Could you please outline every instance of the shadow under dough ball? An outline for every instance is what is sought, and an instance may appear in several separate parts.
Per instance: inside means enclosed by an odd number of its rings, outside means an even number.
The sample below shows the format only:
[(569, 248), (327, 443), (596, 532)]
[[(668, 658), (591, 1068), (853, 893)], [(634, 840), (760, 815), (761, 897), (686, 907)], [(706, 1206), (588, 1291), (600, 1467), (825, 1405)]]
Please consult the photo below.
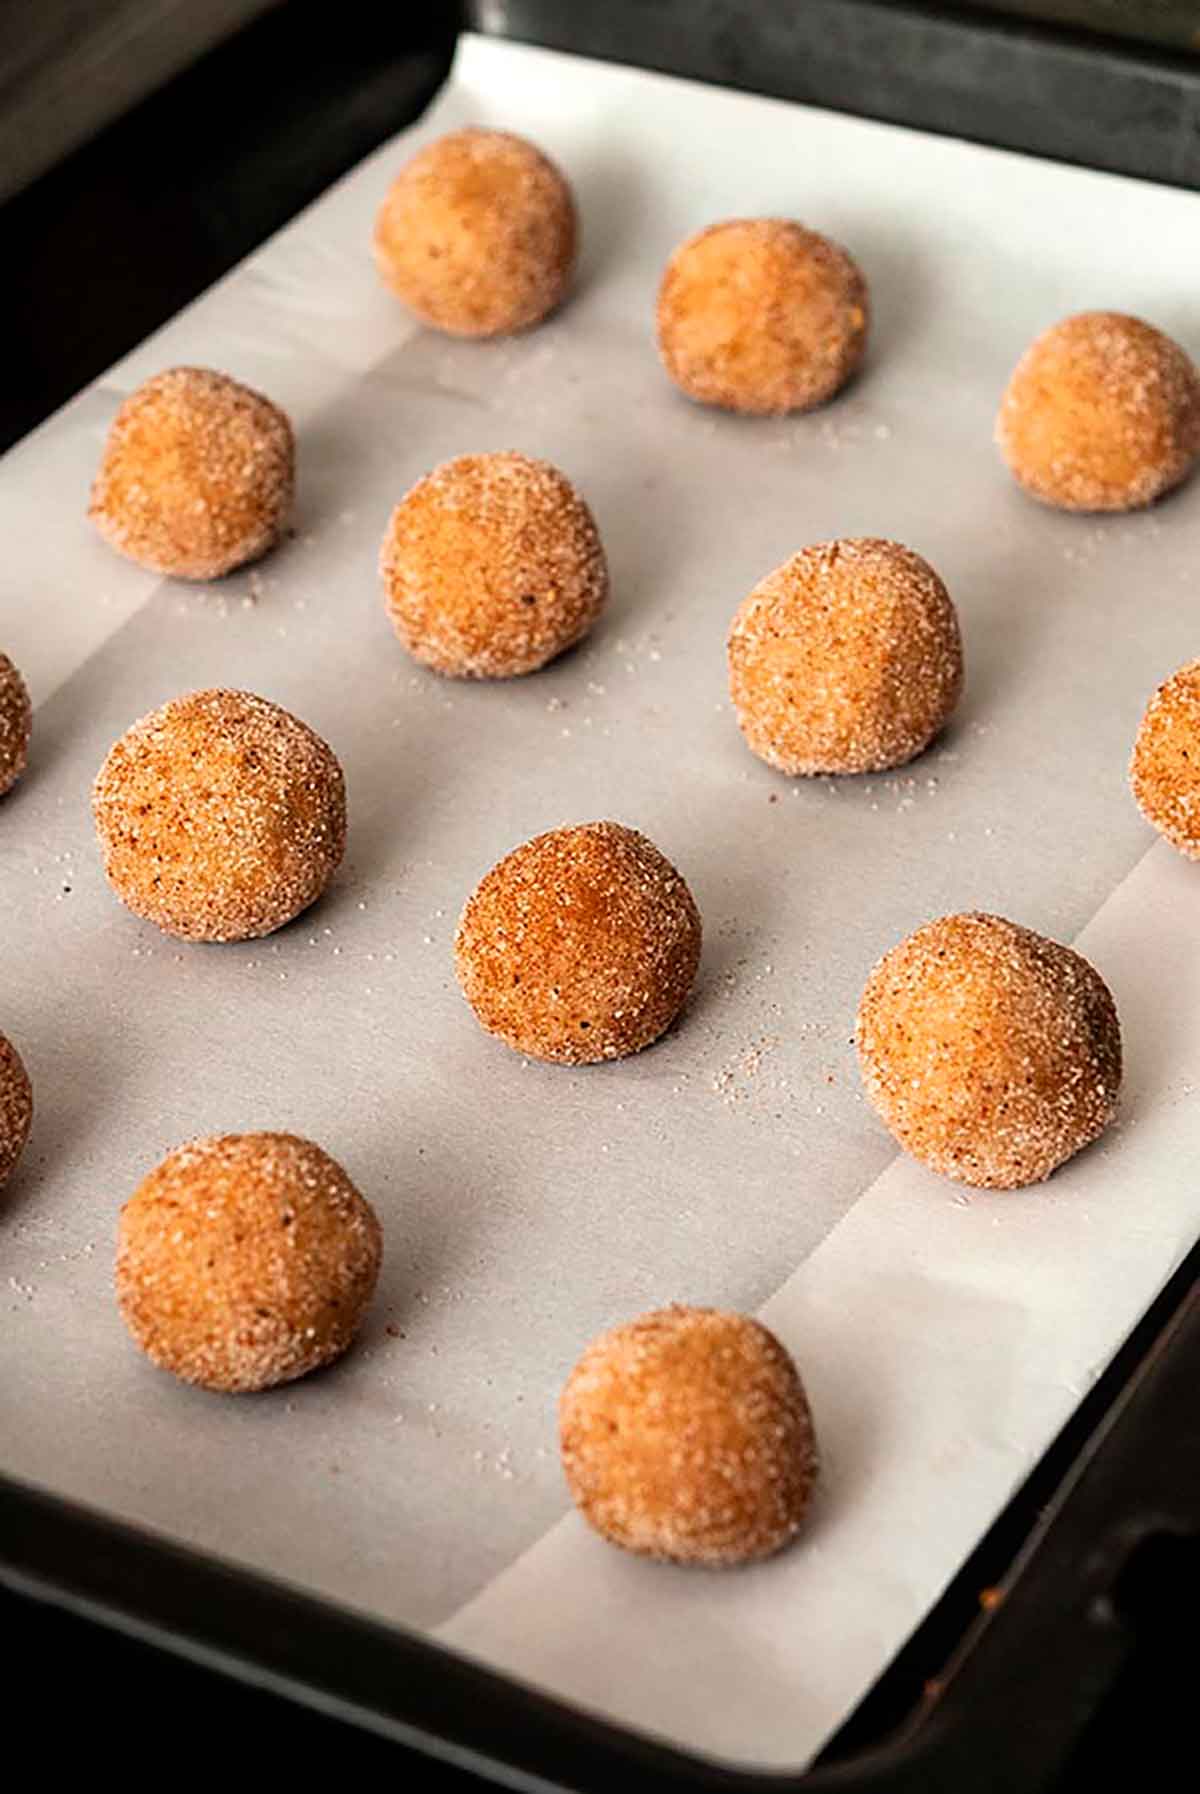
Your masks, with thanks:
[(1184, 350), (1170, 338), (1140, 319), (1115, 312), (1086, 312), (1062, 320), (1037, 337), (1019, 361), (1003, 397), (996, 425), (996, 440), (1017, 482), (1033, 497), (1055, 508), (1085, 512), (1120, 512), (1148, 505), (1185, 479), (1200, 456), (1200, 373)]
[(1182, 667), (1159, 687), (1147, 708), (1138, 731), (1130, 771), (1131, 790), (1143, 815), (1172, 845), (1189, 858), (1200, 859), (1200, 660)]
[(561, 303), (569, 285), (575, 261), (578, 231), (574, 199), (565, 177), (536, 146), (511, 133), (472, 127), (441, 137), (417, 153), (394, 180), (377, 214), (373, 242), (375, 262), (385, 284), (426, 324), (454, 336), (485, 337), (515, 332), (536, 324)]
[(123, 402), (111, 427), (93, 487), (89, 515), (102, 535), (115, 550), (151, 571), (188, 580), (210, 581), (262, 556), (280, 540), (291, 509), (294, 483), (294, 441), (289, 419), (271, 401), (220, 372), (180, 366), (149, 379)]
[(145, 1178), (120, 1214), (115, 1279), (119, 1311), (135, 1343), (156, 1365), (184, 1381), (222, 1392), (251, 1392), (293, 1380), (339, 1358), (353, 1341), (372, 1297), (382, 1258), (382, 1233), (375, 1213), (337, 1163), (312, 1142), (284, 1133), (255, 1133), (200, 1139), (174, 1150)]
[(855, 1037), (864, 1085), (875, 1108), (903, 1148), (939, 1175), (976, 1187), (1008, 1189), (1039, 1182), (1102, 1133), (1114, 1117), (1122, 1070), (1121, 1032), (1113, 999), (1103, 979), (1081, 955), (1032, 931), (993, 915), (966, 912), (927, 923), (884, 956), (870, 974), (859, 1007)]
[(730, 689), (739, 724), (750, 748), (771, 766), (790, 775), (867, 773), (897, 767), (919, 754), (944, 727), (959, 700), (963, 681), (963, 654), (956, 612), (940, 578), (923, 558), (895, 542), (866, 538), (840, 540), (806, 547), (757, 585), (735, 615), (728, 641)]
[(673, 382), (693, 400), (741, 413), (767, 415), (809, 410), (831, 398), (856, 373), (865, 353), (870, 319), (865, 277), (847, 251), (829, 239), (794, 222), (780, 219), (743, 219), (714, 224), (683, 243), (670, 258), (658, 289), (657, 331), (660, 356)]
[(461, 456), (436, 468), (415, 485), (393, 512), (381, 550), (380, 569), (388, 612), (399, 639), (416, 660), (444, 675), (463, 678), (508, 678), (533, 672), (584, 638), (609, 596), (606, 558), (591, 511), (566, 476), (549, 464), (512, 451)]
[(254, 694), (216, 689), (182, 695), (132, 725), (110, 749), (93, 787), (93, 811), (107, 879), (127, 908), (174, 936), (197, 941), (239, 941), (266, 935), (290, 921), (322, 895), (342, 858), (346, 833), (345, 788), (340, 764), (323, 739), (284, 709)]
[(587, 1522), (609, 1542), (631, 1551), (682, 1564), (721, 1567), (753, 1562), (779, 1550), (793, 1539), (806, 1513), (819, 1466), (812, 1417), (798, 1371), (779, 1341), (761, 1324), (740, 1314), (676, 1305), (641, 1317), (600, 1336), (585, 1351), (563, 1388), (559, 1408), (560, 1446), (564, 1473), (574, 1502)]
[(5, 654), (0, 653), (0, 797), (8, 792), (26, 769), (32, 726), (32, 709), (28, 691), (19, 671)]
[(17, 1166), (26, 1145), (32, 1122), (33, 1104), (32, 1087), (23, 1062), (17, 1050), (4, 1035), (0, 1033), (0, 1189), (5, 1184)]
[(456, 970), (463, 990), (481, 1025), (523, 1055), (561, 1063), (592, 1063), (633, 1054), (655, 1041), (674, 1022), (692, 985), (701, 950), (701, 918), (684, 879), (645, 835), (612, 821), (557, 828), (516, 848), (485, 875), (465, 906), (455, 940)]

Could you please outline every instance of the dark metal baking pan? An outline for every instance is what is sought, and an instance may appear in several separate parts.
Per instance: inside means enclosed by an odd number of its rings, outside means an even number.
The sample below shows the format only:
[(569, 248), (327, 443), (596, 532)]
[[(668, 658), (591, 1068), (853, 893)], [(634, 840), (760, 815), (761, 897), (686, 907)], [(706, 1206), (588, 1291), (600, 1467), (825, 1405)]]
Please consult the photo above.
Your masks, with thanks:
[[(585, 1717), (425, 1643), (9, 1482), (0, 1482), (0, 1575), (16, 1613), (75, 1613), (58, 1621), (65, 1650), (97, 1651), (92, 1621), (217, 1672), (203, 1684), (214, 1701), (227, 1676), (325, 1715), (344, 1747), (364, 1731), (395, 1746), (398, 1767), (429, 1758), (517, 1786), (686, 1788), (798, 1787), (1034, 1790), (1115, 1758), (1111, 1700), (1132, 1700), (1147, 1647), (1195, 1582), (1200, 1505), (1200, 1434), (1193, 1393), (1200, 1367), (1200, 1316), (1193, 1261), (1179, 1276), (891, 1671), (806, 1778), (747, 1776), (709, 1766)], [(1200, 71), (1194, 58), (953, 9), (865, 4), (691, 4), (675, 0), (610, 5), (481, 0), (465, 21), (453, 10), (387, 18), (361, 3), (341, 7), (335, 35), (326, 9), (299, 2), (259, 20), (0, 210), (17, 279), (5, 283), (10, 342), (24, 346), (0, 404), (0, 443), (14, 440), (426, 106), (447, 71), (458, 24), (1186, 185), (1200, 183)], [(1156, 1656), (1153, 1678), (1162, 1693), (1166, 1661)]]

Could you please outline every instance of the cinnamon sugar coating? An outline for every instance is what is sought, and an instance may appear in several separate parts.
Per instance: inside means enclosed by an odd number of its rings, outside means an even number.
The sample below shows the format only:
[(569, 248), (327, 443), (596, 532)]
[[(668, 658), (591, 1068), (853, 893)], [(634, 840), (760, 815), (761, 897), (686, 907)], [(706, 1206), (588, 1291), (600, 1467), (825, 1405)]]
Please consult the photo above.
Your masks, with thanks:
[(1170, 338), (1140, 319), (1115, 312), (1086, 312), (1062, 320), (1035, 339), (1017, 365), (1001, 402), (995, 438), (1018, 483), (1031, 495), (1049, 505), (1070, 511), (1119, 512), (1147, 505), (1184, 480), (1200, 456), (1200, 373), (1184, 350)]
[(921, 556), (894, 542), (862, 537), (807, 546), (758, 584), (736, 613), (728, 641), (731, 694), (741, 728), (751, 749), (769, 764), (790, 775), (873, 772), (901, 765), (922, 751), (949, 720), (962, 690), (963, 658), (957, 615), (941, 579)]
[(692, 984), (701, 949), (701, 919), (684, 879), (643, 834), (613, 822), (605, 821), (550, 830), (512, 851), (485, 875), (465, 906), (455, 940), (456, 969), (463, 991), (482, 1026), (525, 1055), (561, 1063), (591, 1063), (636, 1053), (659, 1037), (677, 1017)]
[(32, 709), (29, 694), (21, 674), (9, 658), (0, 652), (0, 797), (10, 790), (25, 770), (32, 727)]
[(404, 646), (418, 661), (447, 676), (469, 678), (508, 678), (534, 671), (579, 641), (592, 627), (609, 593), (607, 563), (592, 513), (566, 476), (549, 464), (514, 452), (466, 455), (440, 465), (418, 482), (394, 511), (382, 546), (380, 568), (389, 616)]
[(317, 1145), (288, 1133), (255, 1133), (204, 1138), (175, 1149), (147, 1176), (120, 1212), (115, 1276), (118, 1306), (133, 1340), (157, 1366), (190, 1383), (221, 1392), (254, 1392), (293, 1380), (335, 1360), (347, 1351), (364, 1317), (376, 1283), (382, 1256), (382, 1235), (377, 1216), (340, 1167)]
[(657, 329), (660, 354), (671, 379), (693, 400), (738, 412), (768, 415), (808, 410), (831, 398), (857, 371), (866, 350), (870, 308), (865, 278), (846, 249), (788, 219), (735, 219), (712, 225), (683, 243), (669, 259), (658, 294)]
[(182, 938), (205, 941), (242, 941), (270, 933), (295, 917), (322, 894), (342, 858), (346, 829), (345, 789), (340, 764), (320, 736), (282, 708), (250, 693), (213, 689), (180, 696), (133, 724), (110, 750), (93, 786), (93, 809), (107, 877), (118, 897), (137, 915)]
[(426, 324), (455, 336), (484, 337), (515, 332), (538, 323), (563, 301), (574, 266), (578, 234), (574, 200), (564, 175), (536, 146), (511, 133), (472, 127), (441, 137), (417, 153), (394, 180), (378, 212), (373, 241), (375, 263), (386, 285)]
[(1005, 1190), (1037, 1182), (1101, 1134), (1114, 1117), (1122, 1070), (1121, 1036), (1114, 1001), (1102, 978), (1081, 955), (1020, 925), (992, 915), (966, 912), (927, 923), (884, 956), (868, 978), (858, 1012), (856, 1041), (864, 1088), (883, 1120), (904, 1149), (942, 1176), (971, 1185)]
[(1134, 797), (1144, 816), (1164, 837), (1189, 858), (1200, 859), (1200, 660), (1184, 665), (1158, 688), (1147, 708), (1138, 731), (1130, 769), (1130, 779)]
[(588, 1523), (607, 1540), (628, 1550), (683, 1564), (723, 1568), (770, 1556), (792, 1540), (803, 1520), (817, 1475), (818, 1459), (811, 1413), (796, 1367), (778, 1340), (762, 1324), (736, 1313), (678, 1305), (647, 1314), (596, 1338), (583, 1354), (562, 1391), (559, 1410), (561, 1458), (572, 1499)]
[(32, 1088), (23, 1062), (16, 1048), (4, 1035), (0, 1033), (0, 1189), (5, 1184), (17, 1165), (27, 1141), (32, 1121), (33, 1105)]
[(112, 548), (149, 570), (184, 579), (213, 580), (263, 555), (280, 540), (291, 508), (294, 482), (294, 444), (290, 420), (270, 400), (223, 374), (200, 368), (179, 366), (148, 379), (123, 402), (111, 426), (92, 492), (89, 515)]

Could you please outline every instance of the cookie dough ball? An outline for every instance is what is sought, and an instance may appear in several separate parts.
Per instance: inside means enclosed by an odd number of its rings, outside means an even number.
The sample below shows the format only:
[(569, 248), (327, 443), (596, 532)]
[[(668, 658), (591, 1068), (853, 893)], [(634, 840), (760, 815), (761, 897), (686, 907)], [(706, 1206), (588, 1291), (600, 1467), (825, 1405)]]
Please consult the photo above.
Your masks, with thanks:
[(93, 810), (107, 878), (126, 907), (174, 936), (201, 941), (237, 941), (265, 935), (289, 922), (322, 895), (342, 857), (346, 834), (345, 782), (336, 756), (320, 736), (282, 708), (250, 693), (217, 689), (182, 695), (132, 725), (110, 749), (93, 787)]
[(123, 402), (111, 427), (91, 497), (89, 515), (112, 548), (151, 571), (183, 579), (212, 580), (262, 556), (280, 540), (291, 508), (294, 482), (294, 438), (288, 418), (269, 400), (221, 373), (183, 366), (150, 378)]
[(939, 1174), (970, 1185), (1004, 1190), (1038, 1182), (1102, 1133), (1114, 1116), (1122, 1068), (1120, 1028), (1112, 996), (1096, 970), (1078, 954), (1017, 924), (989, 914), (966, 913), (927, 923), (883, 957), (870, 975), (859, 1007), (855, 1040), (867, 1095), (903, 1148)]
[(559, 1411), (562, 1464), (573, 1500), (589, 1524), (607, 1540), (628, 1550), (680, 1563), (717, 1567), (751, 1562), (776, 1552), (793, 1538), (803, 1520), (817, 1472), (817, 1452), (810, 1409), (795, 1366), (777, 1339), (760, 1323), (736, 1313), (677, 1305), (642, 1316), (597, 1338), (583, 1354), (563, 1389)]
[(6, 1183), (22, 1155), (31, 1127), (33, 1105), (31, 1084), (20, 1055), (8, 1039), (0, 1033), (0, 1189)]
[(579, 641), (590, 630), (608, 595), (608, 568), (592, 513), (565, 475), (547, 463), (513, 452), (466, 455), (441, 465), (416, 484), (393, 513), (381, 552), (381, 573), (389, 616), (404, 646), (420, 662), (447, 676), (504, 679), (534, 671)]
[(867, 283), (852, 257), (836, 243), (791, 221), (753, 218), (714, 224), (681, 245), (668, 262), (658, 294), (657, 325), (660, 354), (670, 377), (691, 399), (737, 412), (766, 415), (808, 410), (831, 398), (856, 372), (865, 352), (869, 317)]
[(120, 1313), (136, 1344), (155, 1364), (187, 1382), (218, 1392), (258, 1391), (296, 1379), (339, 1358), (349, 1348), (370, 1303), (382, 1259), (382, 1234), (377, 1216), (338, 1164), (314, 1143), (286, 1133), (254, 1133), (205, 1138), (177, 1148), (141, 1183), (120, 1214), (115, 1279)]
[(1189, 858), (1200, 859), (1200, 660), (1182, 667), (1158, 689), (1148, 706), (1138, 732), (1129, 772), (1134, 797), (1145, 818), (1170, 842)]
[(465, 906), (455, 941), (456, 967), (462, 989), (482, 1026), (528, 1057), (564, 1063), (591, 1063), (631, 1055), (652, 1043), (672, 1024), (687, 997), (700, 957), (702, 921), (685, 880), (644, 835), (611, 821), (554, 829), (516, 848), (486, 874)]
[(1185, 479), (1200, 454), (1200, 374), (1184, 350), (1166, 335), (1136, 318), (1113, 312), (1088, 312), (1069, 317), (1038, 336), (1020, 360), (1003, 397), (996, 428), (996, 440), (1015, 478), (1029, 494), (1049, 505), (1070, 511), (1115, 512), (1146, 506)]
[(473, 127), (443, 136), (416, 154), (393, 182), (377, 215), (373, 245), (377, 267), (386, 285), (426, 324), (455, 336), (485, 337), (516, 332), (537, 323), (561, 303), (569, 284), (576, 256), (577, 220), (571, 189), (559, 169), (531, 143), (513, 134)]
[(28, 691), (18, 670), (5, 654), (0, 653), (0, 796), (4, 795), (17, 781), (25, 770), (32, 725), (32, 710)]
[(834, 541), (805, 548), (759, 583), (735, 614), (728, 642), (731, 694), (741, 729), (751, 749), (770, 765), (790, 775), (876, 772), (903, 764), (922, 751), (946, 724), (963, 689), (963, 657), (957, 614), (940, 578), (920, 556), (895, 542), (865, 538)]

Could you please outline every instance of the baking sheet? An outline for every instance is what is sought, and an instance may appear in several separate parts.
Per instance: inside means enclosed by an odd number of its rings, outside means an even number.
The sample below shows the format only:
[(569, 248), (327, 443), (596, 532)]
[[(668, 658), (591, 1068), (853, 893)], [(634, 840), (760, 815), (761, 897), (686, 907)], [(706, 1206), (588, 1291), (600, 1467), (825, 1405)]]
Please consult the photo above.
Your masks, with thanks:
[[(0, 643), (28, 673), (38, 707), (33, 767), (0, 811), (0, 1024), (26, 1055), (38, 1098), (32, 1146), (0, 1203), (0, 1455), (10, 1472), (441, 1638), (561, 1694), (698, 1751), (752, 1764), (799, 1764), (820, 1745), (894, 1652), (1197, 1235), (1200, 933), (1194, 870), (1152, 840), (1124, 790), (1124, 764), (1146, 695), (1195, 645), (1198, 485), (1139, 518), (1096, 521), (1041, 511), (1015, 493), (989, 445), (992, 415), (1010, 365), (1033, 332), (1068, 309), (1117, 304), (1196, 343), (1193, 196), (525, 48), (466, 38), (437, 107), (7, 457), (0, 469)], [(1116, 990), (1130, 1067), (1121, 1127), (1040, 1190), (995, 1196), (962, 1192), (898, 1158), (860, 1097), (849, 1038), (859, 988), (875, 956), (929, 914), (987, 907), (1084, 946)], [(577, 1351), (598, 1328), (672, 1298), (760, 1309), (797, 1355), (813, 1397), (827, 1470), (813, 1527), (787, 1556), (745, 1574), (688, 1575), (607, 1551), (569, 1514), (555, 1459), (554, 1400)], [(308, 1132), (340, 1158), (383, 1215), (388, 1261), (362, 1347), (328, 1374), (263, 1397), (221, 1401), (160, 1377), (129, 1347), (111, 1301), (110, 1264), (116, 1209), (162, 1152), (194, 1133), (269, 1126)], [(125, 914), (105, 890), (91, 836), (87, 786), (109, 742), (135, 717), (180, 689), (241, 684), (290, 706), (334, 743), (348, 773), (348, 859), (328, 899), (276, 938), (243, 946), (182, 947)], [(454, 985), (449, 943), (460, 902), (495, 857), (543, 827), (605, 814), (644, 828), (688, 877), (706, 920), (705, 962), (685, 1020), (636, 1060), (575, 1070), (526, 1063), (477, 1030)], [(788, 783), (746, 753), (726, 704), (723, 638), (732, 611), (755, 580), (804, 542), (849, 532), (898, 536), (929, 557), (947, 580), (965, 626), (968, 695), (944, 741), (897, 776)], [(592, 502), (611, 560), (614, 602), (589, 644), (540, 675), (502, 687), (448, 685), (408, 663), (389, 632), (376, 589), (376, 549), (392, 505), (427, 467), (450, 454), (506, 446), (558, 461)], [(655, 280), (673, 244), (710, 218), (751, 211), (793, 213), (849, 243), (872, 281), (877, 318), (869, 366), (841, 400), (800, 420), (742, 421), (689, 407), (659, 374), (650, 331)], [(288, 407), (300, 431), (296, 536), (260, 567), (203, 591), (153, 579), (108, 554), (83, 518), (89, 479), (115, 404), (146, 374), (183, 360), (224, 367)], [(581, 200), (585, 247), (578, 294), (556, 320), (507, 344), (452, 343), (412, 328), (374, 279), (367, 250), (372, 215), (395, 168), (419, 142), (469, 120), (525, 130), (565, 164)]]

